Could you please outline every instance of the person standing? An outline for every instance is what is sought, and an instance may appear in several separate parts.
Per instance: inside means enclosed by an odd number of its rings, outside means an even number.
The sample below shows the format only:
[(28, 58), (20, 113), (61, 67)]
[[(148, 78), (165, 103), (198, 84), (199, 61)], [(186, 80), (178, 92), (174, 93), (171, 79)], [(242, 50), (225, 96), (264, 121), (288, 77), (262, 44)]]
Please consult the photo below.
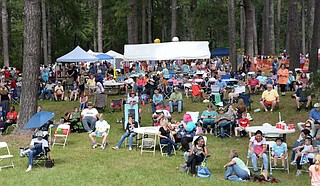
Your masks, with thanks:
[(285, 96), (286, 89), (286, 85), (288, 81), (289, 73), (288, 69), (285, 68), (285, 64), (282, 64), (281, 63), (280, 68), (277, 73), (278, 77), (278, 83), (280, 86), (280, 88), (282, 96)]

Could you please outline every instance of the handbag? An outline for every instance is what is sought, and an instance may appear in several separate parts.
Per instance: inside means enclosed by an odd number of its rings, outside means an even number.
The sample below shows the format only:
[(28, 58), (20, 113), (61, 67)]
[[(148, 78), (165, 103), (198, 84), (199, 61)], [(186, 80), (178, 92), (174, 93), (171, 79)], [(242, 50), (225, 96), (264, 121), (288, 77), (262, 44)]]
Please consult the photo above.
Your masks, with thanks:
[(199, 165), (198, 167), (198, 171), (197, 173), (198, 177), (204, 178), (208, 178), (212, 176), (211, 172), (209, 171), (208, 167), (202, 164), (203, 165)]
[(54, 165), (54, 159), (52, 159), (48, 158), (45, 162), (45, 167), (48, 168), (52, 168)]

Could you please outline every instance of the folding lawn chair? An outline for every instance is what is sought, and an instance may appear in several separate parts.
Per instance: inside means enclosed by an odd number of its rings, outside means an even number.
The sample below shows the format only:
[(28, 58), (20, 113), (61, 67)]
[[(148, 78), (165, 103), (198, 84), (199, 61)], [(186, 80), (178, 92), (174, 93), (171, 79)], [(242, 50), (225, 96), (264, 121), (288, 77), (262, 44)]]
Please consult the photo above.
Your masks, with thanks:
[(130, 104), (124, 104), (124, 110), (123, 108), (124, 113), (124, 117), (122, 119), (123, 128), (125, 131), (126, 127), (126, 126), (128, 122), (128, 117), (130, 116), (134, 116), (134, 120), (140, 124), (139, 108), (138, 104), (136, 104), (132, 105), (132, 108)]
[[(273, 168), (272, 166), (274, 161), (274, 158), (271, 152), (272, 152), (272, 148), (275, 143), (276, 145), (276, 142), (274, 141), (267, 141), (267, 145), (269, 146), (269, 159), (270, 173), (272, 173), (272, 170), (286, 170), (288, 173), (289, 175), (289, 164), (290, 166), (289, 162), (288, 153), (287, 151), (285, 158), (286, 162), (286, 169), (275, 167), (277, 168)], [(281, 161), (281, 157), (278, 157), (278, 161)], [(285, 142), (284, 144), (287, 146), (287, 145)]]
[(238, 99), (243, 99), (245, 106), (249, 108), (249, 112), (252, 108), (251, 105), (253, 101), (252, 102), (251, 95), (250, 93), (246, 94), (242, 93), (243, 94), (239, 94)]
[(5, 149), (0, 151), (0, 163), (1, 163), (5, 161), (6, 160), (10, 160), (11, 163), (6, 165), (2, 165), (0, 164), (0, 172), (2, 168), (11, 167), (15, 168), (14, 167), (13, 159), (13, 155), (11, 154), (9, 149), (8, 146), (7, 142), (0, 142), (0, 149)]
[[(70, 125), (65, 124), (62, 124), (58, 125), (57, 129), (54, 135), (54, 140), (52, 146), (53, 148), (55, 144), (58, 145), (62, 145), (63, 147), (64, 148), (67, 143), (67, 140), (70, 133)], [(62, 142), (56, 142), (57, 140), (57, 138), (62, 138)]]
[(112, 108), (114, 113), (115, 109), (119, 108), (121, 112), (123, 104), (123, 99), (118, 99), (116, 100), (111, 100), (110, 103), (110, 108)]
[(141, 151), (141, 156), (143, 152), (148, 152), (153, 153), (154, 156), (155, 154), (156, 141), (158, 130), (157, 128), (147, 128), (149, 129), (145, 129), (142, 136)]
[(93, 103), (96, 109), (97, 108), (99, 110), (100, 110), (104, 111), (106, 106), (107, 98), (107, 94), (101, 93), (102, 94), (95, 93), (94, 96), (94, 101)]

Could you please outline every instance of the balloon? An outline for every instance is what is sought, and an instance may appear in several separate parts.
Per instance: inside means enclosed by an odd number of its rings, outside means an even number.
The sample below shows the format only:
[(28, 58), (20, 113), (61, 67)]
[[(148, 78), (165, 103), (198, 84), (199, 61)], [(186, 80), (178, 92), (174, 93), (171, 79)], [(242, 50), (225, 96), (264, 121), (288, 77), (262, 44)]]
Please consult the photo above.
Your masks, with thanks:
[(179, 42), (179, 38), (177, 37), (173, 37), (172, 40), (172, 42)]
[(154, 43), (160, 43), (162, 41), (160, 39), (156, 38), (154, 41)]

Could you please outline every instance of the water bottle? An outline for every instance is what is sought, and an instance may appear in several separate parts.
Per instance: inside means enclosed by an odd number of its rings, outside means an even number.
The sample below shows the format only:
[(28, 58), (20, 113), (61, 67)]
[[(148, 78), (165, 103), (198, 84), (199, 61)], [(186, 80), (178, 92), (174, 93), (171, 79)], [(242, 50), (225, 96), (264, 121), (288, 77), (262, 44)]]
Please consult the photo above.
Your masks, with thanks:
[(257, 113), (255, 112), (260, 112), (262, 110), (259, 108), (257, 109), (255, 109), (254, 112)]

